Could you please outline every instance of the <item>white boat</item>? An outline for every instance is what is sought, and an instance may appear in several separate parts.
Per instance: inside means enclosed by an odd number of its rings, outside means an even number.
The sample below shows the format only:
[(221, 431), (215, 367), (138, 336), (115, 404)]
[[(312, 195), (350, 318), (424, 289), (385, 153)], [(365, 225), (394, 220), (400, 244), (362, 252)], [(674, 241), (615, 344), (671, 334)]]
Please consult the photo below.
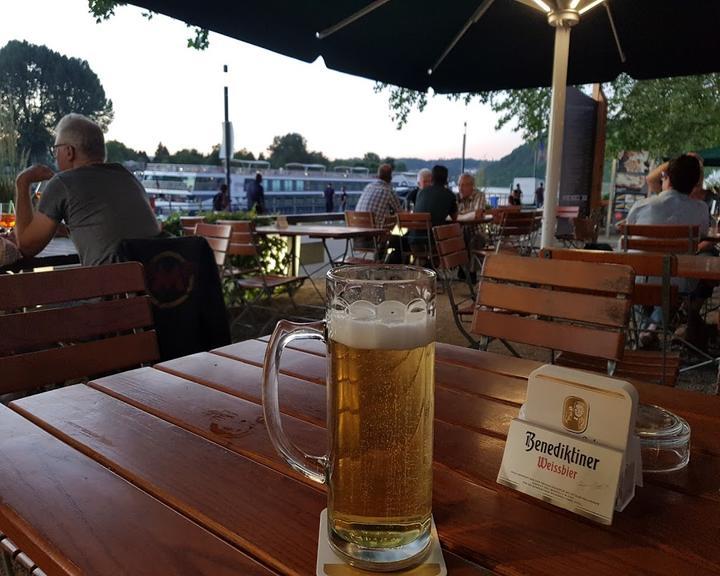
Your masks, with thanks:
[[(347, 203), (345, 209), (353, 209), (364, 187), (375, 179), (364, 167), (337, 166), (330, 170), (319, 164), (287, 164), (284, 168), (272, 169), (267, 161), (234, 161), (231, 170), (231, 204), (233, 210), (247, 210), (247, 192), (257, 173), (262, 173), (266, 212), (288, 214), (326, 212), (323, 192), (329, 182), (335, 190), (335, 210), (339, 212), (341, 190), (344, 186), (347, 194)], [(135, 173), (154, 202), (157, 215), (166, 216), (173, 212), (195, 213), (212, 210), (213, 197), (225, 181), (225, 172), (223, 166), (149, 163), (143, 171)]]

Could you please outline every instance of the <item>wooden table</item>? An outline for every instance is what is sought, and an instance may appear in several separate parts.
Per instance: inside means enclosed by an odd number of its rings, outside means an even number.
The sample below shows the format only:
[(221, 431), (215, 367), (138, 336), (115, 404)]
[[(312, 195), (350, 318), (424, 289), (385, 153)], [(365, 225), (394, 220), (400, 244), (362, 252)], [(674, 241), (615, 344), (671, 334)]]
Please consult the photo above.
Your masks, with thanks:
[[(73, 386), (22, 399), (0, 409), (0, 530), (47, 574), (137, 575), (314, 574), (319, 515), (326, 504), (324, 491), (289, 468), (274, 452), (262, 420), (260, 381), (265, 342), (254, 340)], [(720, 574), (720, 398), (639, 383), (640, 399), (667, 407), (686, 417), (692, 427), (692, 456), (688, 468), (680, 472), (645, 477), (646, 484), (624, 512), (616, 514), (613, 527), (604, 527), (495, 484), (508, 427), (525, 397), (526, 378), (537, 362), (439, 344), (437, 348), (434, 490), (434, 515), (451, 575), (528, 574), (541, 575)], [(302, 448), (319, 455), (325, 450), (325, 361), (323, 346), (313, 342), (285, 352), (280, 393), (286, 431)]]
[[(353, 238), (378, 236), (386, 234), (387, 230), (383, 228), (357, 227), (351, 227), (339, 225), (289, 225), (285, 227), (271, 226), (256, 227), (256, 233), (263, 235), (277, 235), (296, 239), (302, 236), (321, 240), (330, 265), (334, 267), (344, 262), (347, 256), (349, 245), (349, 240)], [(326, 242), (331, 239), (338, 239), (345, 240), (345, 247), (342, 253), (338, 255), (333, 255)], [(302, 263), (300, 265), (310, 280), (315, 290), (322, 299), (322, 295), (312, 279), (313, 272), (308, 271)], [(291, 257), (293, 262), (299, 262), (297, 246), (294, 240), (291, 250)], [(292, 274), (296, 274), (297, 265), (294, 265), (296, 269)]]
[(70, 238), (57, 237), (52, 239), (45, 249), (33, 257), (28, 258), (24, 258), (13, 264), (5, 267), (0, 267), (0, 273), (7, 272), (32, 271), (37, 268), (76, 265), (80, 263), (78, 252)]
[(678, 276), (686, 278), (690, 278), (720, 281), (720, 257), (714, 256), (681, 254), (677, 255), (678, 265)]

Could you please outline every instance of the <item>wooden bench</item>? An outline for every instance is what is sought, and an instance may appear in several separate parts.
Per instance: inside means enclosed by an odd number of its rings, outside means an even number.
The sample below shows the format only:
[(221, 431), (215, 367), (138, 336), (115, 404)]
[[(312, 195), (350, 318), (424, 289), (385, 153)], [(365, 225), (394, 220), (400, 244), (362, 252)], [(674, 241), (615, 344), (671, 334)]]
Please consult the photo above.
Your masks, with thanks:
[(49, 385), (135, 367), (158, 359), (158, 350), (149, 298), (146, 293), (142, 264), (133, 262), (103, 266), (0, 276), (1, 311), (0, 322), (0, 394), (33, 391)]

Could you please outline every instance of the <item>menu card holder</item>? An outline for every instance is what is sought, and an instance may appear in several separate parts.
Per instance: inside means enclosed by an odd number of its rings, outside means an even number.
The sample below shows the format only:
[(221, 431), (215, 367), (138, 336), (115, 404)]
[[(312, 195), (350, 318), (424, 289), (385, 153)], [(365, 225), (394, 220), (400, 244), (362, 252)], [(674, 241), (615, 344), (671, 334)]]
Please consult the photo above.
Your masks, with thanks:
[(637, 390), (627, 382), (598, 374), (548, 364), (534, 371), (529, 377), (527, 398), (518, 418), (512, 422), (497, 482), (605, 524), (612, 523), (613, 510), (622, 511), (634, 496), (636, 485), (642, 486), (642, 470), (639, 441), (634, 433), (638, 401)]

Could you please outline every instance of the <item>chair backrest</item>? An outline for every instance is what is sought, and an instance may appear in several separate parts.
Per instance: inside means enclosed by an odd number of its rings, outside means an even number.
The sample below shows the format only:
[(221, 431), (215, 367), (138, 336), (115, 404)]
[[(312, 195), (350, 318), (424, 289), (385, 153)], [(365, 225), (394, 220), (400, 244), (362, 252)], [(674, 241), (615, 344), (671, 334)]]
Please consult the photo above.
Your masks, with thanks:
[(123, 263), (103, 266), (0, 276), (0, 355), (0, 394), (35, 390), (48, 385), (124, 370), (156, 361), (159, 357), (150, 299), (145, 293), (146, 288), (142, 265), (135, 263)]
[(215, 257), (206, 239), (198, 236), (177, 238), (130, 239), (121, 241), (117, 256), (124, 261), (141, 262), (144, 266), (147, 289), (152, 301), (155, 324), (161, 357), (163, 361), (227, 345), (231, 340), (228, 319), (220, 277), (217, 273)]
[(629, 266), (553, 260), (501, 255), (490, 255), (485, 257), (479, 285), (471, 330), (479, 335), (522, 343), (560, 351), (573, 352), (615, 361), (622, 358), (634, 284), (634, 272)]
[(444, 271), (449, 271), (460, 266), (466, 266), (469, 262), (469, 257), (464, 238), (461, 225), (457, 223), (450, 224), (433, 227), (433, 233), (439, 259), (440, 268)]
[(622, 265), (632, 267), (637, 277), (649, 277), (661, 279), (661, 283), (636, 283), (632, 299), (634, 304), (651, 306), (663, 304), (663, 296), (662, 292), (664, 287), (670, 291), (670, 301), (677, 299), (678, 287), (670, 285), (670, 279), (677, 276), (678, 262), (676, 256), (671, 254), (630, 252), (616, 252), (595, 250), (557, 249), (543, 249), (540, 253), (540, 258), (569, 261), (578, 261)]
[(182, 236), (190, 236), (195, 235), (195, 228), (197, 224), (203, 222), (203, 217), (189, 216), (181, 216), (180, 219), (181, 230)]
[(622, 249), (626, 251), (631, 250), (654, 252), (674, 253), (678, 254), (685, 253), (691, 254), (697, 251), (699, 240), (699, 225), (648, 225), (624, 224), (621, 228), (622, 235), (621, 242)]
[(402, 212), (397, 214), (398, 226), (403, 229), (410, 230), (423, 230), (429, 232), (431, 225), (431, 214), (427, 212)]
[(205, 238), (212, 249), (215, 256), (216, 265), (221, 268), (224, 267), (227, 252), (231, 241), (232, 229), (230, 225), (214, 224), (209, 224), (201, 222), (196, 225), (195, 231), (195, 235)]
[[(379, 243), (377, 237), (369, 238), (354, 238), (350, 239), (351, 254), (362, 254), (363, 258), (371, 256), (373, 260), (379, 258), (378, 249), (379, 251)], [(345, 211), (345, 217), (346, 225), (350, 227), (355, 227), (374, 228), (375, 224), (374, 213), (365, 211)], [(393, 226), (394, 228), (394, 217), (393, 220)]]
[(227, 249), (227, 256), (246, 256), (257, 257), (259, 254), (254, 222), (250, 221), (222, 220), (218, 220), (216, 224), (230, 227), (231, 231), (230, 242)]
[(490, 213), (493, 217), (493, 222), (496, 224), (501, 224), (504, 216), (507, 212), (517, 213), (521, 212), (521, 206), (515, 205), (503, 205), (491, 209)]
[(345, 211), (345, 219), (347, 226), (355, 227), (375, 228), (374, 215), (372, 212), (355, 211)]

